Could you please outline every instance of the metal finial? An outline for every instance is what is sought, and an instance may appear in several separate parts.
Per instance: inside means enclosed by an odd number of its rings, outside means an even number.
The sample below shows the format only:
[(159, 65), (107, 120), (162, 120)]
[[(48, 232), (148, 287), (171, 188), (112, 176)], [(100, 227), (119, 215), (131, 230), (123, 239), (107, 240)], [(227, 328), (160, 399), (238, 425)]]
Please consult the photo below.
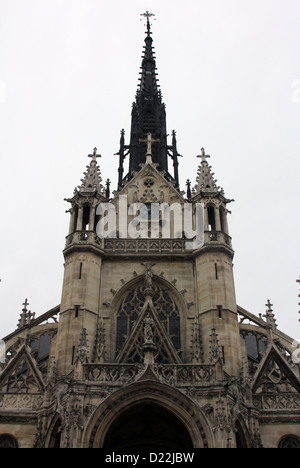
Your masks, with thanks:
[(186, 182), (187, 190), (187, 198), (190, 199), (192, 195), (191, 194), (191, 182), (188, 178)]
[(272, 305), (269, 299), (267, 301), (267, 305), (266, 303), (265, 306), (268, 307), (268, 312), (272, 312), (273, 303)]
[(144, 13), (143, 13), (139, 15), (145, 18), (147, 18), (147, 23), (144, 25), (147, 26), (147, 31), (149, 35), (150, 33), (150, 19), (151, 17), (155, 17), (155, 14), (151, 13), (148, 10)]

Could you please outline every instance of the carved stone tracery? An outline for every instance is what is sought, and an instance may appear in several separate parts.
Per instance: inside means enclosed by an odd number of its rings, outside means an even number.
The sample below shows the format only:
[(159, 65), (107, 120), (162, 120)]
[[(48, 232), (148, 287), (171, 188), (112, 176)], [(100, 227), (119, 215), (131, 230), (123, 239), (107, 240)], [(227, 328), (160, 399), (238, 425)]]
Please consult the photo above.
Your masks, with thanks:
[[(168, 289), (162, 287), (157, 284), (153, 283), (149, 269), (147, 267), (144, 285), (141, 285), (130, 291), (120, 304), (117, 316), (117, 326), (116, 351), (119, 363), (125, 359), (125, 362), (143, 362), (145, 335), (146, 331), (150, 334), (150, 322), (151, 324), (151, 339), (156, 347), (156, 362), (170, 362), (170, 352), (167, 351), (168, 345), (162, 338), (166, 337), (169, 342), (169, 348), (172, 348), (171, 355), (175, 351), (179, 354), (181, 345), (180, 328), (180, 315), (179, 310)], [(128, 345), (131, 341), (131, 351), (124, 354), (124, 350)], [(143, 322), (139, 325), (142, 312), (143, 310)], [(147, 295), (149, 303), (145, 309), (146, 299)]]

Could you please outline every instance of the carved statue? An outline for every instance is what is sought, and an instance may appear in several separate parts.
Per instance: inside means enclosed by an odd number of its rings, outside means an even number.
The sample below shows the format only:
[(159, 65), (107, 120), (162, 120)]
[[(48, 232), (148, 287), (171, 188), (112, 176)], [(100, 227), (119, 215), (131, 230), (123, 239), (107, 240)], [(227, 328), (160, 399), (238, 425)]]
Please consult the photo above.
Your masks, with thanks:
[(152, 326), (153, 324), (153, 320), (148, 313), (144, 320), (144, 337), (145, 343), (149, 343), (149, 342), (153, 343), (153, 330)]
[(145, 292), (150, 292), (153, 290), (153, 286), (152, 279), (153, 278), (152, 267), (154, 264), (147, 263), (143, 263), (143, 264), (146, 268), (144, 275), (144, 288)]

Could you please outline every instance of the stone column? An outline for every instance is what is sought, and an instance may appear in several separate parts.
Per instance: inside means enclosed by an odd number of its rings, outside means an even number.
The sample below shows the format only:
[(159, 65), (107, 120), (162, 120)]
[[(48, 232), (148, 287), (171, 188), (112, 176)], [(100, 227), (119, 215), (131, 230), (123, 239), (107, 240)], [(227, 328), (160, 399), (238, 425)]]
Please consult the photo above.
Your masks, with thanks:
[(77, 231), (81, 231), (82, 230), (83, 216), (83, 206), (80, 206), (78, 209), (78, 216), (76, 229)]
[(220, 211), (219, 206), (214, 206), (215, 222), (216, 231), (221, 231), (220, 213)]
[(92, 231), (94, 231), (95, 217), (95, 212), (96, 208), (92, 205), (91, 204), (90, 211), (89, 226), (89, 230)]

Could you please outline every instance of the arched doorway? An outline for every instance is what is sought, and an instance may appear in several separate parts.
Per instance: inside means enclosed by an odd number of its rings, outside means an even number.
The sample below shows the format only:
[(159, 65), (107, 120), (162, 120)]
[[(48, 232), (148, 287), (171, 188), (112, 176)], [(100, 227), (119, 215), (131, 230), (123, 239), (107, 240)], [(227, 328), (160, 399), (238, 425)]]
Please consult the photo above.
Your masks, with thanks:
[(169, 411), (157, 404), (151, 403), (138, 404), (132, 408), (125, 411), (113, 422), (106, 435), (104, 442), (104, 448), (109, 449), (124, 449), (128, 450), (139, 449), (146, 449), (167, 450), (171, 451), (178, 450), (187, 450), (193, 448), (192, 441), (188, 432), (184, 425)]
[[(102, 402), (92, 415), (84, 432), (82, 446), (86, 448), (100, 448), (137, 447), (142, 448), (146, 443), (149, 448), (156, 444), (158, 448), (162, 447), (201, 448), (214, 447), (214, 438), (204, 414), (188, 397), (173, 387), (152, 380), (142, 379), (138, 382), (131, 384), (115, 392)], [(134, 435), (135, 426), (141, 427), (139, 431), (143, 437), (135, 438), (135, 443), (130, 442)], [(130, 438), (125, 434), (131, 433)]]

